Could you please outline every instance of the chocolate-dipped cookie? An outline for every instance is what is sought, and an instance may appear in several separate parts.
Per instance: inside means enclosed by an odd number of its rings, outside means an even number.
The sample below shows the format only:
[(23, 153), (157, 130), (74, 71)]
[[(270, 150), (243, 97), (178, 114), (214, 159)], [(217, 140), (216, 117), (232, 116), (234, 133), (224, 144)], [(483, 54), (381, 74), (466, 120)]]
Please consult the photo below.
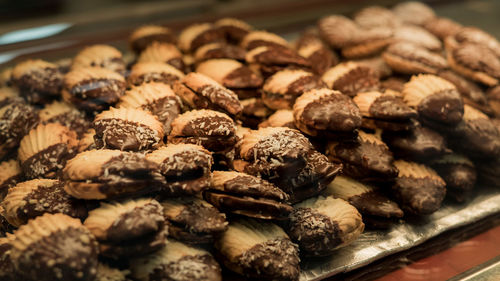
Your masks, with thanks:
[(180, 197), (176, 198), (163, 199), (161, 203), (163, 207), (165, 219), (169, 227), (169, 236), (188, 244), (206, 244), (213, 243), (215, 236), (226, 230), (228, 224), (226, 220), (225, 214), (218, 211), (215, 207), (203, 200), (196, 197)]
[(18, 153), (18, 157), (20, 164), (25, 176), (30, 179), (37, 178), (53, 178), (58, 177), (67, 160), (75, 155), (78, 143), (77, 136), (75, 132), (64, 126), (56, 123), (50, 123), (46, 125), (40, 124), (29, 132), (21, 141)]
[(297, 99), (293, 107), (295, 125), (303, 132), (311, 136), (327, 136), (330, 138), (342, 139), (343, 138), (354, 138), (357, 134), (357, 130), (361, 125), (362, 118), (359, 109), (353, 101), (347, 96), (338, 91), (325, 88), (313, 89), (306, 92)]
[(295, 125), (294, 119), (293, 112), (292, 110), (288, 110), (284, 109), (282, 110), (278, 110), (267, 118), (267, 119), (259, 124), (259, 128), (274, 127), (287, 127), (293, 129), (297, 129)]
[(229, 212), (250, 217), (265, 219), (286, 219), (293, 208), (286, 203), (289, 197), (287, 194), (272, 184), (262, 179), (243, 173), (228, 171), (214, 171), (212, 175), (212, 183), (209, 189), (205, 191), (203, 195), (206, 200), (219, 209), (224, 212)]
[(55, 98), (60, 94), (63, 82), (63, 75), (55, 64), (37, 59), (39, 60), (27, 60), (16, 65), (12, 70), (12, 76), (11, 80), (13, 85), (19, 88), (20, 94), (30, 103), (38, 104), (42, 103), (46, 103)]
[(165, 226), (165, 220), (163, 214), (163, 208), (156, 200), (150, 199), (135, 199), (122, 202), (102, 203), (100, 207), (89, 212), (89, 215), (83, 225), (89, 229), (99, 242), (100, 254), (107, 257), (115, 259), (121, 259), (136, 255), (144, 255), (155, 251), (163, 247), (166, 242), (166, 234), (168, 230)]
[(239, 219), (231, 222), (227, 230), (223, 233), (215, 244), (216, 249), (222, 257), (224, 265), (232, 271), (247, 277), (252, 277), (261, 280), (298, 280), (300, 271), (299, 263), (298, 246), (292, 242), (282, 228), (274, 224), (266, 222), (258, 222), (254, 220), (246, 219)]
[(6, 96), (5, 92), (0, 92), (0, 159), (11, 153), (19, 144), (22, 138), (29, 133), (29, 131), (39, 123), (38, 110), (34, 107), (25, 103), (21, 98), (11, 97)]
[(203, 45), (214, 42), (223, 41), (224, 39), (224, 32), (211, 23), (195, 23), (190, 25), (183, 29), (178, 38), (178, 46), (182, 51), (187, 53), (196, 51), (196, 49)]
[(412, 119), (417, 117), (418, 115), (416, 111), (405, 104), (401, 96), (398, 95), (391, 91), (387, 91), (384, 93), (377, 91), (372, 91), (368, 92), (358, 93), (353, 99), (354, 102), (358, 107), (363, 118), (363, 127), (370, 128), (372, 123), (376, 126), (374, 127), (392, 131), (405, 131), (411, 129), (413, 124)]
[(431, 20), (436, 16), (434, 12), (431, 7), (424, 3), (415, 1), (409, 1), (403, 2), (398, 4), (394, 6), (392, 10), (395, 15), (402, 21), (406, 23), (417, 25), (424, 25), (427, 21)]
[(389, 46), (383, 54), (383, 57), (386, 63), (395, 71), (400, 73), (409, 74), (429, 73), (434, 74), (448, 67), (446, 59), (440, 55), (432, 52), (424, 48), (408, 42), (399, 42)]
[(413, 162), (409, 162), (402, 160), (396, 160), (394, 164), (400, 172), (392, 187), (392, 194), (399, 205), (405, 212), (417, 215), (428, 215), (438, 210), (440, 207), (446, 193), (446, 184), (443, 180), (434, 170), (427, 166)]
[(240, 46), (249, 51), (262, 46), (271, 47), (275, 47), (282, 48), (280, 47), (288, 48), (289, 46), (288, 42), (283, 38), (277, 34), (265, 31), (251, 31), (244, 37), (242, 39)]
[(458, 202), (464, 202), (469, 197), (476, 182), (477, 176), (476, 169), (474, 163), (464, 156), (459, 154), (448, 154), (434, 160), (430, 163), (431, 167), (437, 172), (446, 183), (447, 192), (447, 196), (451, 197)]
[(178, 144), (169, 144), (165, 147), (162, 147), (157, 150), (153, 151), (146, 156), (148, 160), (152, 161), (158, 164), (160, 173), (164, 176), (166, 182), (161, 191), (162, 196), (172, 196), (193, 195), (198, 193), (207, 188), (210, 184), (210, 172), (213, 161), (211, 153), (199, 145), (180, 143)]
[(139, 54), (145, 49), (153, 42), (163, 42), (168, 43), (175, 44), (177, 40), (172, 30), (167, 27), (156, 25), (145, 25), (135, 29), (130, 36), (128, 41), (131, 49), (137, 54)]
[(377, 188), (371, 185), (363, 183), (352, 178), (344, 176), (337, 176), (328, 186), (323, 193), (327, 195), (342, 199), (348, 202), (356, 208), (362, 215), (365, 225), (376, 228), (388, 228), (394, 222), (403, 217), (404, 213), (395, 202), (391, 200), (386, 196)]
[(470, 43), (474, 44), (481, 45), (490, 49), (496, 56), (500, 56), (500, 43), (494, 36), (490, 34), (485, 31), (475, 27), (463, 27), (451, 37), (446, 39), (445, 44), (454, 44), (455, 42), (459, 44), (466, 43)]
[(213, 152), (222, 152), (231, 150), (237, 141), (235, 134), (235, 126), (233, 120), (228, 116), (226, 114), (211, 110), (192, 110), (178, 116), (172, 123), (172, 130), (168, 138), (169, 142), (174, 143), (187, 143), (198, 144)]
[(500, 132), (492, 121), (484, 113), (465, 104), (464, 109), (464, 118), (450, 133), (451, 137), (449, 140), (450, 146), (467, 155), (474, 158), (487, 158), (494, 159), (500, 157)]
[(30, 220), (45, 213), (62, 213), (69, 216), (82, 219), (86, 217), (87, 211), (82, 201), (77, 200), (68, 195), (64, 190), (64, 183), (58, 180), (44, 179), (37, 179), (19, 183), (10, 189), (2, 204), (4, 211), (4, 216), (11, 225), (18, 227), (26, 223)]
[(158, 171), (158, 165), (155, 163), (146, 159), (145, 156), (139, 153), (103, 149), (86, 151), (78, 154), (67, 162), (63, 172), (64, 178), (66, 180), (65, 191), (74, 197), (84, 199), (111, 199), (121, 197), (135, 197), (154, 192), (159, 190), (162, 184), (164, 184), (164, 179)]
[[(354, 60), (355, 63), (359, 65), (367, 67), (372, 69), (379, 79), (390, 77), (393, 73), (393, 71), (391, 67), (385, 62), (381, 54), (377, 56), (365, 58)], [(382, 81), (380, 87), (382, 89), (386, 88), (382, 85)]]
[(268, 78), (266, 80), (262, 88), (262, 98), (265, 104), (270, 108), (275, 110), (282, 109), (292, 109), (296, 99), (304, 93), (312, 89), (316, 89), (326, 87), (326, 84), (322, 82), (320, 78), (312, 73), (304, 70), (296, 69), (285, 69), (277, 72)]
[(119, 107), (142, 109), (151, 112), (163, 126), (164, 135), (169, 135), (171, 128), (171, 124), (176, 117), (180, 114), (182, 102), (178, 96), (173, 91), (171, 87), (166, 84), (155, 82), (141, 84), (140, 86), (133, 87), (125, 92), (125, 95), (121, 97), (117, 105)]
[(0, 174), (0, 203), (5, 198), (9, 189), (14, 186), (23, 179), (23, 173), (21, 168), (17, 159), (11, 159), (11, 160), (0, 162), (0, 171), (3, 171)]
[(104, 68), (94, 67), (86, 67), (73, 69), (64, 76), (64, 88), (62, 91), (62, 95), (65, 101), (73, 104), (78, 108), (90, 112), (94, 112), (104, 110), (118, 101), (119, 97), (124, 93), (126, 84), (125, 80), (121, 75), (113, 71)]
[(435, 36), (444, 41), (446, 37), (452, 36), (462, 29), (462, 25), (455, 21), (449, 18), (443, 17), (436, 17), (426, 22), (423, 26), (424, 28)]
[(389, 9), (381, 6), (369, 6), (359, 10), (353, 17), (353, 19), (360, 27), (368, 29), (377, 28), (388, 28), (393, 29), (401, 25), (402, 21)]
[(182, 54), (176, 46), (170, 43), (158, 42), (152, 42), (147, 48), (142, 51), (137, 59), (138, 63), (148, 62), (165, 63), (170, 65), (176, 68), (181, 71), (185, 71), (185, 65), (182, 58)]
[(442, 51), (443, 45), (439, 39), (435, 36), (422, 27), (417, 26), (413, 25), (403, 25), (396, 28), (394, 32), (393, 38), (394, 42), (407, 42), (417, 46), (419, 46), (433, 52), (438, 52)]
[(263, 82), (262, 78), (258, 74), (254, 73), (251, 69), (236, 60), (228, 59), (210, 59), (199, 64), (195, 71), (211, 78), (220, 84), (230, 89), (234, 89), (257, 88), (261, 86)]
[(416, 124), (411, 130), (404, 132), (396, 132), (385, 130), (383, 131), (382, 136), (383, 141), (389, 146), (391, 150), (397, 158), (409, 159), (415, 161), (424, 161), (438, 157), (448, 151), (446, 140), (444, 136), (429, 128)]
[(97, 259), (98, 250), (97, 243), (94, 237), (87, 228), (82, 225), (80, 221), (63, 214), (45, 214), (32, 220), (25, 225), (21, 226), (9, 240), (12, 247), (10, 251), (10, 257), (23, 280), (32, 281), (77, 280), (88, 281), (95, 280), (98, 262)]
[(298, 244), (302, 255), (307, 256), (326, 256), (332, 254), (334, 250), (348, 245), (357, 239), (364, 229), (364, 225), (360, 213), (352, 205), (341, 199), (335, 199), (330, 196), (326, 197), (320, 196), (319, 197), (311, 198), (295, 205), (292, 213), (290, 214), (289, 221), (285, 229), (292, 240)]
[(489, 48), (485, 46), (466, 42), (461, 44), (448, 43), (447, 48), (447, 56), (448, 62), (451, 68), (458, 73), (466, 77), (483, 84), (491, 87), (496, 85), (499, 83), (500, 75), (500, 58)]
[(77, 149), (78, 153), (84, 151), (97, 149), (94, 141), (95, 131), (93, 128), (90, 128), (81, 136), (78, 143), (78, 147)]
[(330, 89), (336, 90), (350, 97), (354, 97), (359, 92), (364, 92), (374, 90), (378, 90), (379, 86), (379, 82), (378, 77), (371, 68), (357, 64), (353, 62), (348, 62), (344, 63), (341, 63), (328, 70), (323, 74), (322, 79)]
[(213, 24), (223, 33), (223, 35), (227, 41), (234, 44), (238, 44), (247, 34), (253, 30), (253, 27), (247, 23), (239, 19), (226, 17), (218, 20)]
[(297, 45), (297, 53), (309, 61), (312, 69), (317, 75), (321, 75), (327, 70), (335, 65), (339, 62), (339, 58), (337, 54), (332, 50), (320, 39), (318, 35), (313, 35), (309, 36), (305, 33), (301, 38), (303, 43)]
[(155, 82), (163, 83), (172, 86), (174, 82), (184, 77), (184, 73), (176, 68), (167, 63), (159, 62), (138, 62), (132, 66), (131, 70), (127, 79), (128, 85), (138, 86), (144, 83)]
[(205, 250), (184, 244), (173, 239), (168, 241), (165, 247), (159, 251), (148, 256), (132, 260), (130, 264), (131, 269), (134, 280), (142, 281), (165, 280), (188, 281), (192, 280), (207, 281), (221, 281), (222, 279), (220, 266), (210, 253)]
[(55, 101), (51, 103), (46, 105), (39, 113), (39, 119), (42, 124), (54, 123), (58, 123), (76, 132), (78, 136), (83, 135), (90, 127), (90, 122), (86, 118), (85, 114), (77, 109), (72, 105), (64, 102)]
[(285, 47), (269, 46), (261, 46), (248, 51), (245, 57), (246, 62), (250, 64), (251, 67), (260, 71), (265, 78), (277, 72), (286, 68), (296, 68), (309, 70), (310, 66), (310, 62), (298, 54), (293, 50)]
[(206, 60), (215, 59), (228, 59), (240, 61), (244, 61), (246, 52), (244, 49), (236, 45), (231, 45), (226, 43), (220, 42), (216, 42), (214, 43), (210, 43), (202, 46), (198, 48), (194, 54), (194, 60), (198, 63), (202, 62)]
[(0, 237), (0, 279), (6, 281), (12, 281), (19, 280), (13, 262), (11, 258), (11, 252), (12, 246), (8, 238)]
[(249, 99), (241, 100), (241, 104), (243, 107), (242, 114), (238, 118), (242, 125), (253, 129), (257, 129), (259, 123), (263, 122), (267, 117), (273, 113), (273, 110), (267, 107), (261, 98), (251, 98)]
[(223, 112), (233, 116), (240, 114), (242, 110), (242, 106), (238, 99), (237, 95), (232, 91), (226, 88), (211, 78), (203, 74), (195, 72), (191, 72), (181, 79), (180, 82), (175, 83), (173, 88), (176, 94), (193, 109), (210, 109)]
[(378, 136), (360, 131), (357, 140), (353, 142), (330, 142), (327, 147), (327, 155), (333, 162), (343, 163), (342, 173), (351, 177), (367, 181), (390, 181), (398, 175), (398, 171), (393, 164), (394, 159), (389, 148)]
[(163, 126), (154, 115), (147, 111), (139, 109), (121, 107), (117, 109), (112, 107), (108, 110), (102, 112), (96, 116), (93, 122), (93, 126), (96, 132), (94, 138), (97, 148), (106, 148), (135, 151), (145, 150), (155, 148), (159, 146), (164, 136)]
[(412, 77), (410, 81), (405, 84), (403, 92), (403, 98), (407, 105), (417, 110), (423, 123), (433, 124), (433, 123), (449, 125), (455, 125), (462, 120), (464, 109), (463, 101), (456, 87), (451, 83), (437, 76), (428, 74), (422, 74)]
[(72, 63), (71, 68), (94, 67), (98, 67), (108, 69), (115, 72), (119, 73), (123, 73), (125, 70), (125, 64), (121, 52), (117, 49), (109, 45), (96, 44), (85, 48), (78, 53), (73, 59)]

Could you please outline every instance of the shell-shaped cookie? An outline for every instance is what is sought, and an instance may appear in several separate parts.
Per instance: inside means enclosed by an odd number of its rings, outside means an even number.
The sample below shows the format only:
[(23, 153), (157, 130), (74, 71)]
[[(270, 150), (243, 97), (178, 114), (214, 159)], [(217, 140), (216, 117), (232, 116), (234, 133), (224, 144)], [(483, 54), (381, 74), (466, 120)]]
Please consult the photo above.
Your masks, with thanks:
[(366, 92), (358, 93), (353, 99), (354, 102), (358, 107), (362, 116), (365, 117), (375, 118), (387, 120), (406, 120), (417, 117), (417, 112), (404, 103), (403, 99), (398, 95), (388, 92), (384, 93), (377, 91)]
[[(12, 246), (11, 252), (11, 256), (18, 271), (27, 280), (39, 280), (43, 281), (64, 280), (93, 280), (96, 275), (98, 261), (97, 260), (98, 251), (96, 240), (89, 230), (82, 225), (80, 221), (63, 214), (44, 214), (44, 215), (28, 222), (27, 224), (20, 227), (9, 240)], [(44, 272), (41, 276), (40, 272)], [(33, 259), (34, 256), (38, 258)]]
[(95, 139), (98, 146), (123, 150), (130, 150), (137, 151), (157, 147), (160, 143), (164, 135), (163, 126), (154, 115), (149, 112), (139, 109), (121, 107), (117, 109), (113, 107), (98, 114), (94, 120), (93, 125), (96, 131), (96, 135)]
[(397, 42), (406, 42), (411, 43), (415, 45), (420, 46), (431, 51), (437, 52), (442, 50), (442, 44), (440, 40), (425, 29), (421, 27), (413, 25), (404, 25), (397, 27), (395, 31), (394, 30), (393, 40)]
[(408, 42), (401, 42), (390, 45), (383, 54), (384, 61), (395, 71), (402, 73), (409, 74), (428, 73), (435, 74), (441, 70), (446, 69), (448, 66), (446, 59), (440, 55), (427, 50), (428, 49), (423, 48)]
[(217, 111), (201, 109), (203, 110), (194, 110), (186, 112), (178, 116), (172, 123), (172, 130), (169, 137), (184, 136), (230, 136), (234, 134), (235, 130), (235, 126), (233, 120), (225, 114)]
[(403, 2), (398, 4), (394, 6), (392, 10), (395, 15), (402, 21), (406, 23), (414, 24), (418, 25), (422, 25), (435, 17), (435, 12), (429, 6), (424, 3), (415, 1), (409, 1)]
[(353, 19), (360, 27), (368, 29), (375, 28), (394, 28), (402, 24), (400, 19), (390, 10), (384, 7), (380, 6), (369, 6), (360, 10), (354, 15)]
[(73, 130), (80, 136), (89, 128), (90, 124), (86, 118), (85, 114), (77, 109), (72, 105), (64, 102), (55, 101), (51, 103), (46, 105), (39, 113), (39, 117), (41, 122), (46, 124), (49, 123), (59, 123)]
[(131, 262), (131, 267), (132, 275), (136, 280), (143, 281), (149, 281), (155, 278), (160, 278), (166, 280), (170, 280), (187, 281), (191, 280), (218, 281), (222, 280), (221, 270), (220, 266), (208, 251), (185, 244), (172, 239), (168, 242), (164, 248), (148, 256), (135, 259)]
[(283, 110), (278, 110), (267, 118), (265, 121), (259, 124), (259, 128), (274, 127), (287, 127), (293, 129), (297, 129), (295, 125), (294, 120), (293, 111), (291, 110), (281, 109)]
[(84, 222), (84, 226), (87, 227), (98, 240), (110, 241), (114, 243), (133, 239), (156, 232), (164, 225), (163, 208), (156, 200), (147, 198), (145, 199), (134, 199), (121, 202), (101, 203), (100, 207), (90, 211), (88, 216)]
[(119, 156), (123, 154), (123, 152), (119, 150), (101, 149), (103, 150), (91, 150), (82, 152), (78, 154), (73, 158), (68, 161), (64, 169), (64, 178), (69, 180), (82, 181), (99, 177), (103, 172), (101, 168), (102, 166), (113, 158)]
[(453, 36), (463, 28), (461, 24), (449, 18), (441, 17), (436, 17), (424, 23), (424, 28), (431, 33), (440, 39), (444, 41), (448, 36)]
[(11, 159), (11, 160), (0, 162), (0, 171), (3, 171), (0, 174), (0, 203), (7, 193), (9, 189), (14, 186), (23, 179), (23, 173), (21, 168), (17, 159)]
[(327, 85), (331, 89), (339, 91), (346, 95), (353, 97), (359, 92), (373, 90), (377, 90), (379, 86), (378, 76), (375, 73), (371, 68), (350, 61), (345, 63), (341, 63), (329, 69), (322, 75), (322, 79)]
[(339, 49), (344, 47), (350, 44), (355, 36), (359, 32), (359, 28), (354, 21), (344, 16), (340, 15), (332, 15), (323, 18), (319, 20), (317, 24), (320, 36), (324, 40), (328, 43), (331, 47)]
[(298, 248), (296, 244), (292, 243), (283, 229), (274, 224), (247, 219), (239, 219), (231, 222), (227, 230), (220, 237), (214, 246), (223, 257), (223, 262), (229, 269), (245, 276), (268, 280), (298, 280), (299, 274), (299, 263)]
[(184, 77), (184, 73), (178, 69), (171, 65), (166, 63), (160, 62), (155, 62), (152, 61), (148, 62), (139, 62), (133, 65), (127, 79), (128, 84), (138, 86), (141, 84), (151, 82), (158, 82), (167, 84), (172, 85), (176, 81)]
[(171, 29), (167, 27), (156, 25), (145, 25), (135, 29), (130, 36), (128, 40), (131, 48), (135, 53), (139, 53), (145, 49), (149, 45), (153, 42), (162, 42), (176, 44), (176, 37)]
[(62, 87), (63, 74), (55, 64), (38, 59), (34, 60), (28, 60), (18, 63), (12, 70), (11, 77), (11, 81), (19, 90), (21, 95), (30, 103), (44, 103), (59, 95), (59, 93)]
[(348, 245), (357, 239), (364, 229), (364, 224), (360, 215), (357, 209), (342, 199), (335, 199), (330, 196), (326, 197), (320, 196), (308, 199), (294, 206), (294, 210), (290, 215), (290, 222), (286, 230), (292, 240), (298, 243), (302, 253), (308, 256), (323, 256), (331, 254), (334, 250)]
[(99, 67), (104, 68), (120, 73), (125, 70), (125, 64), (123, 60), (121, 52), (117, 49), (109, 45), (103, 45), (100, 44), (87, 47), (80, 51), (73, 59), (71, 67), (73, 68), (88, 67)]
[(169, 64), (182, 71), (184, 68), (184, 64), (182, 60), (182, 54), (176, 46), (170, 43), (154, 42), (147, 47), (141, 53), (138, 58), (138, 63), (147, 62), (156, 62), (165, 63)]
[(263, 81), (261, 77), (255, 73), (249, 68), (245, 66), (241, 63), (235, 60), (229, 59), (213, 59), (202, 62), (196, 67), (196, 72), (203, 74), (213, 79), (220, 84), (229, 88), (253, 88), (260, 87)]
[(200, 62), (211, 59), (223, 59), (223, 58), (236, 60), (239, 61), (244, 61), (246, 52), (244, 49), (238, 46), (225, 43), (221, 42), (216, 42), (212, 43), (206, 44), (198, 48), (194, 54), (194, 59), (196, 62)]
[(178, 38), (178, 44), (180, 49), (185, 52), (194, 51), (199, 47), (208, 43), (219, 41), (222, 39), (222, 32), (215, 27), (212, 23), (197, 23), (189, 26), (183, 29)]
[(121, 97), (119, 102), (117, 103), (117, 107), (140, 108), (146, 108), (154, 103), (164, 99), (171, 98), (175, 100), (176, 96), (177, 97), (170, 86), (163, 83), (154, 82), (146, 83), (133, 87), (125, 92), (125, 94)]
[(481, 45), (486, 47), (493, 51), (497, 56), (500, 56), (500, 43), (495, 37), (481, 29), (473, 27), (464, 27), (454, 34), (454, 39), (459, 43), (471, 43)]
[(247, 50), (251, 50), (263, 46), (273, 46), (288, 47), (288, 42), (283, 38), (276, 34), (265, 31), (252, 31), (247, 34), (242, 40), (240, 44), (243, 48)]
[(247, 23), (239, 19), (226, 17), (221, 19), (217, 20), (214, 24), (218, 29), (222, 31), (227, 41), (238, 44), (247, 34), (253, 30), (253, 27)]

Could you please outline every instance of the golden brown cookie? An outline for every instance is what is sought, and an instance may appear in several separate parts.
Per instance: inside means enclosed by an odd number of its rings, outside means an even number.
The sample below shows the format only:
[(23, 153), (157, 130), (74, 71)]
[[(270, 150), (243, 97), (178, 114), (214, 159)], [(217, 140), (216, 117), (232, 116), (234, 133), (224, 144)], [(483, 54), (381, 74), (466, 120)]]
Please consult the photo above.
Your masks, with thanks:
[(392, 10), (395, 15), (402, 21), (406, 23), (418, 25), (424, 25), (427, 21), (431, 20), (436, 16), (434, 11), (429, 6), (424, 3), (415, 1), (409, 1), (403, 2), (398, 4), (394, 6)]
[(42, 124), (54, 123), (58, 123), (76, 132), (79, 137), (90, 127), (90, 122), (86, 118), (85, 114), (77, 109), (72, 105), (64, 102), (55, 101), (51, 103), (46, 105), (39, 113), (39, 118)]
[(141, 53), (148, 46), (153, 42), (163, 42), (168, 43), (175, 44), (177, 40), (172, 30), (167, 27), (156, 25), (145, 25), (135, 29), (130, 36), (128, 41), (131, 49), (137, 54)]
[(341, 63), (329, 69), (322, 75), (322, 79), (327, 85), (331, 89), (339, 91), (344, 94), (351, 97), (355, 96), (359, 92), (374, 90), (379, 89), (379, 81), (377, 75), (371, 68), (351, 62)]
[(234, 44), (238, 44), (247, 34), (253, 30), (253, 27), (247, 23), (239, 19), (226, 17), (221, 19), (217, 20), (214, 24), (223, 34), (226, 40), (230, 43)]
[(455, 34), (462, 29), (462, 25), (459, 23), (449, 18), (441, 17), (436, 17), (424, 23), (423, 27), (428, 31), (440, 39), (444, 41), (446, 37), (455, 35)]
[(253, 49), (247, 53), (245, 59), (248, 64), (262, 73), (263, 77), (266, 78), (275, 73), (286, 68), (290, 68), (309, 69), (311, 65), (309, 61), (293, 50), (285, 47), (271, 46), (262, 46)]
[(96, 67), (105, 68), (118, 73), (123, 73), (125, 69), (125, 64), (121, 52), (117, 49), (109, 45), (103, 45), (99, 44), (95, 45), (89, 46), (80, 51), (73, 59), (71, 67), (72, 69), (86, 67)]
[(190, 25), (183, 29), (178, 38), (178, 45), (180, 49), (184, 52), (194, 52), (198, 48), (203, 45), (214, 42), (223, 41), (224, 37), (224, 32), (211, 23), (196, 23)]
[(231, 45), (226, 43), (219, 42), (212, 43), (206, 44), (198, 48), (194, 54), (194, 60), (198, 63), (206, 60), (213, 59), (231, 59), (239, 61), (244, 61), (246, 52), (244, 49), (239, 46), (235, 45)]
[(11, 159), (11, 160), (0, 162), (0, 171), (3, 171), (0, 174), (0, 202), (5, 198), (9, 189), (14, 186), (23, 179), (23, 173), (21, 168), (17, 159)]
[(264, 122), (259, 123), (259, 128), (274, 127), (287, 127), (293, 129), (297, 129), (295, 125), (293, 113), (293, 111), (291, 110), (281, 109), (283, 110), (278, 110), (267, 118)]
[(393, 38), (395, 42), (407, 42), (422, 47), (431, 51), (436, 52), (442, 51), (442, 44), (440, 40), (435, 36), (422, 27), (417, 26), (413, 25), (403, 25), (396, 28), (394, 32)]
[(448, 65), (446, 59), (440, 55), (429, 51), (426, 49), (407, 42), (399, 42), (389, 46), (383, 54), (384, 61), (396, 72), (407, 74), (412, 74), (427, 73), (436, 74), (441, 70), (447, 69)]
[(184, 77), (184, 73), (178, 69), (171, 65), (166, 63), (160, 62), (138, 62), (132, 66), (131, 70), (127, 79), (127, 83), (130, 85), (138, 86), (144, 83), (155, 82), (171, 85), (176, 81)]
[(176, 46), (170, 43), (158, 42), (153, 42), (145, 49), (141, 52), (138, 58), (138, 63), (147, 62), (165, 63), (170, 65), (182, 71), (186, 69), (182, 58), (182, 54)]
[(261, 86), (263, 82), (262, 77), (255, 73), (249, 68), (236, 60), (228, 59), (210, 59), (199, 64), (196, 69), (196, 72), (206, 75), (225, 87), (232, 89), (257, 88)]
[(265, 31), (251, 31), (244, 37), (242, 39), (240, 46), (245, 49), (249, 51), (255, 49), (255, 48), (264, 46), (275, 47), (275, 46), (288, 48), (289, 47), (288, 43), (285, 39), (274, 33), (269, 32)]
[(355, 13), (353, 19), (360, 27), (368, 29), (377, 28), (389, 28), (393, 29), (401, 25), (402, 23), (401, 21), (391, 10), (381, 6), (369, 6), (362, 9)]

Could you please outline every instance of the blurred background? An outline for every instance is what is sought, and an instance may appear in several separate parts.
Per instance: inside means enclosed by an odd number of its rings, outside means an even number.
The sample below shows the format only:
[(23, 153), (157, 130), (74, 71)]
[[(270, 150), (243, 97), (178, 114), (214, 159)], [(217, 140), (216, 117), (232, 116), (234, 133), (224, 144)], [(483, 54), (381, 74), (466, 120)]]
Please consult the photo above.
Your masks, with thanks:
[[(322, 16), (337, 13), (349, 15), (362, 7), (370, 5), (380, 5), (389, 7), (401, 1), (389, 0), (219, 0), (149, 0), (145, 1), (135, 0), (90, 0), (82, 1), (60, 0), (0, 0), (0, 65), (30, 54), (35, 54), (47, 59), (73, 55), (75, 47), (97, 43), (106, 43), (114, 45), (122, 50), (126, 50), (126, 39), (132, 30), (140, 25), (154, 23), (168, 26), (178, 31), (190, 23), (208, 21), (227, 16), (237, 17), (246, 21), (258, 28), (276, 32), (288, 39), (292, 39), (298, 35), (297, 31), (314, 24)], [(467, 1), (453, 0), (423, 0), (434, 8), (438, 15), (449, 17), (464, 24), (477, 26), (500, 38), (500, 1), (490, 0)]]

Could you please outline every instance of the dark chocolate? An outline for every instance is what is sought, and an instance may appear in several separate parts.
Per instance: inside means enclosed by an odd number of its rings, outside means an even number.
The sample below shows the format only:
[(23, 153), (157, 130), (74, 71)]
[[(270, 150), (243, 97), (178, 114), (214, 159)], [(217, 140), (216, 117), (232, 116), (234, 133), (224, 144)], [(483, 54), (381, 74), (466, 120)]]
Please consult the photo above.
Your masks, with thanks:
[(500, 78), (500, 61), (498, 57), (487, 47), (475, 44), (465, 43), (451, 51), (454, 60), (459, 64), (474, 71), (481, 72), (485, 73), (495, 78)]
[(87, 80), (84, 80), (71, 87), (68, 91), (71, 97), (72, 102), (80, 109), (92, 112), (95, 111), (101, 111), (106, 109), (118, 101), (119, 97), (123, 95), (126, 87), (125, 83), (121, 81), (112, 79), (91, 79)]
[(115, 118), (103, 119), (95, 121), (93, 125), (96, 132), (94, 139), (97, 149), (105, 148), (116, 149), (131, 151), (139, 151), (149, 149), (161, 141), (157, 133), (151, 128), (139, 123)]
[(356, 208), (362, 215), (364, 221), (365, 215), (373, 217), (386, 218), (400, 218), (404, 216), (403, 212), (396, 203), (388, 198), (384, 195), (378, 191), (374, 190), (348, 198), (348, 202)]
[(151, 72), (152, 73), (147, 73), (137, 76), (129, 77), (127, 81), (130, 85), (138, 86), (144, 83), (154, 82), (158, 82), (170, 85), (171, 86), (177, 81), (181, 78), (177, 76), (172, 74), (167, 73), (163, 73)]
[(184, 208), (178, 216), (171, 218), (167, 218), (172, 222), (179, 225), (182, 225), (185, 230), (191, 233), (206, 234), (212, 234), (219, 233), (225, 230), (227, 226), (227, 223), (224, 215), (215, 208), (211, 206), (207, 206), (195, 201), (193, 201)]
[(10, 243), (1, 241), (3, 242), (0, 242), (0, 279), (3, 281), (14, 281), (19, 280), (17, 275), (16, 270), (10, 256), (10, 251), (12, 247)]
[(360, 92), (364, 92), (373, 90), (377, 90), (381, 87), (377, 76), (371, 68), (360, 66), (353, 69), (343, 76), (333, 82), (332, 89), (337, 90), (346, 95), (350, 97), (354, 97)]
[(38, 104), (41, 103), (46, 103), (58, 96), (63, 84), (63, 74), (56, 68), (45, 68), (39, 70), (37, 69), (29, 72), (16, 79), (13, 78), (13, 82), (19, 89), (22, 96), (30, 103)]
[(39, 178), (54, 178), (59, 177), (61, 172), (64, 167), (67, 160), (73, 157), (76, 153), (76, 151), (65, 143), (59, 143), (50, 146), (43, 150), (33, 155), (23, 162), (21, 163), (21, 167), (24, 173), (25, 177), (30, 179)]
[(463, 106), (463, 102), (461, 97), (457, 90), (447, 90), (432, 94), (423, 99), (418, 106), (418, 110), (420, 114), (424, 117), (432, 120), (436, 122), (452, 125), (456, 124), (462, 120), (463, 115), (464, 111)]
[(221, 269), (219, 265), (212, 256), (208, 255), (185, 256), (174, 262), (166, 264), (162, 264), (160, 268), (155, 268), (153, 272), (149, 274), (149, 280), (162, 280), (189, 281), (193, 280), (204, 281), (221, 281)]
[(460, 163), (448, 163), (438, 163), (432, 164), (432, 167), (440, 176), (446, 183), (447, 192), (447, 196), (452, 198), (459, 202), (464, 202), (467, 198), (471, 190), (473, 189), (476, 182), (477, 176), (476, 170), (474, 166)]
[(164, 133), (167, 135), (171, 132), (171, 124), (176, 117), (181, 113), (181, 107), (177, 98), (175, 97), (168, 96), (163, 98), (155, 100), (153, 103), (147, 104), (142, 106), (142, 108), (154, 114), (163, 125)]
[(234, 70), (230, 73), (224, 78), (224, 86), (232, 89), (233, 88), (241, 89), (244, 88), (257, 88), (261, 86), (263, 82), (263, 78), (256, 74), (249, 68), (245, 66), (243, 66)]
[(428, 215), (438, 210), (441, 206), (441, 204), (445, 196), (446, 192), (445, 184), (439, 182), (427, 177), (423, 178), (403, 177), (396, 178), (394, 186), (392, 188), (393, 193), (398, 203), (406, 212), (417, 215)]
[(17, 147), (24, 136), (28, 134), (30, 130), (34, 128), (38, 123), (39, 119), (37, 110), (33, 107), (18, 99), (9, 100), (2, 103), (0, 107), (3, 111), (6, 106), (6, 108), (2, 116), (0, 116), (0, 143), (2, 147), (0, 153), (0, 159), (2, 158), (13, 149)]
[(152, 34), (138, 38), (135, 40), (131, 42), (131, 47), (133, 51), (137, 54), (139, 54), (144, 50), (151, 44), (154, 42), (162, 42), (168, 43), (175, 44), (177, 40), (173, 33), (168, 32), (166, 33), (162, 33)]
[(406, 120), (411, 118), (415, 118), (418, 116), (417, 112), (405, 104), (402, 98), (397, 97), (390, 95), (383, 95), (377, 98), (376, 98), (369, 108), (369, 112), (372, 118), (378, 119), (389, 120)]
[(233, 60), (244, 61), (245, 59), (245, 54), (246, 54), (245, 50), (238, 46), (226, 44), (222, 44), (216, 48), (211, 49), (206, 51), (203, 55), (202, 60), (217, 59), (222, 58), (235, 59)]

